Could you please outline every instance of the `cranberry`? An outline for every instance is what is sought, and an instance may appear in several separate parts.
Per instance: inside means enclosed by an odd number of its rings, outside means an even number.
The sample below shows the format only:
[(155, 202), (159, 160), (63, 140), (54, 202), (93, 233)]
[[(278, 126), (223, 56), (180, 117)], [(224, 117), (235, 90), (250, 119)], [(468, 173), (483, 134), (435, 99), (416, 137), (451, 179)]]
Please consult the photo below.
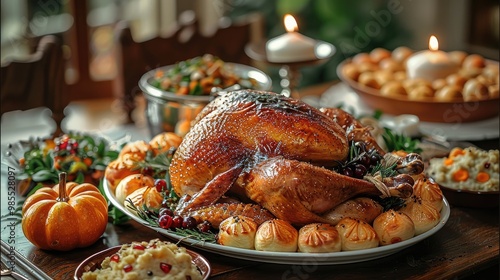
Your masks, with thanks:
[(351, 177), (353, 176), (353, 171), (351, 167), (346, 167), (342, 170), (342, 174), (346, 176)]
[(164, 263), (160, 263), (160, 268), (163, 272), (167, 274), (168, 273), (171, 271), (172, 266), (170, 264)]
[(146, 175), (153, 176), (154, 172), (153, 168), (152, 168), (148, 166), (144, 167), (142, 170), (142, 174)]
[(168, 229), (172, 226), (172, 222), (173, 220), (172, 216), (168, 215), (162, 215), (164, 216), (160, 216), (158, 220), (159, 226), (164, 229)]
[(137, 244), (133, 246), (133, 249), (141, 250), (145, 250), (145, 247), (143, 245)]
[(368, 168), (368, 166), (369, 168), (371, 164), (371, 160), (370, 157), (366, 154), (362, 156), (359, 161), (360, 161), (361, 164)]
[(177, 215), (176, 214), (173, 218), (172, 226), (170, 227), (175, 228), (181, 228), (183, 223), (183, 218), (181, 216)]
[(119, 255), (115, 254), (111, 256), (110, 261), (117, 262), (119, 262), (120, 258)]
[(488, 169), (490, 167), (490, 163), (488, 162), (487, 162), (484, 164), (484, 168)]
[(188, 229), (192, 229), (196, 227), (197, 223), (196, 219), (193, 217), (184, 217), (182, 224), (182, 227)]
[(157, 191), (160, 192), (161, 192), (167, 189), (167, 185), (165, 180), (161, 179), (157, 179), (155, 182), (155, 186)]
[(59, 146), (60, 149), (63, 150), (67, 148), (68, 144), (68, 142), (66, 141), (64, 142), (62, 142)]
[(169, 215), (173, 217), (174, 215), (173, 211), (169, 208), (161, 208), (159, 211), (159, 212), (158, 216)]
[(123, 269), (125, 272), (129, 272), (133, 270), (133, 269), (132, 265), (128, 264), (124, 266)]
[(364, 165), (360, 164), (357, 164), (354, 169), (354, 177), (360, 179), (362, 179), (365, 174), (367, 173), (367, 169)]

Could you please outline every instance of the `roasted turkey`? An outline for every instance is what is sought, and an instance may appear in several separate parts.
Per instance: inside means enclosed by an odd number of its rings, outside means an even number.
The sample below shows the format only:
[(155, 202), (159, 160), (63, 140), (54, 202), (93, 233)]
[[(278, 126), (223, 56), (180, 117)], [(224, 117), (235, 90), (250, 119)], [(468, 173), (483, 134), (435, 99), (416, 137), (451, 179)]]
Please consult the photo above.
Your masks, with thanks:
[(315, 222), (329, 222), (320, 215), (349, 199), (360, 194), (377, 195), (382, 194), (374, 184), (365, 180), (351, 178), (334, 172), (332, 168), (347, 158), (349, 147), (348, 140), (355, 139), (366, 141), (371, 147), (381, 150), (365, 128), (361, 127), (350, 115), (338, 109), (327, 109), (323, 112), (303, 102), (274, 93), (248, 90), (224, 93), (208, 104), (196, 118), (193, 125), (175, 153), (170, 165), (170, 179), (175, 192), (182, 198), (176, 210), (177, 214), (185, 214), (197, 209), (210, 208), (217, 214), (217, 201), (223, 196), (237, 197), (244, 203), (257, 204), (271, 212), (274, 216), (288, 221), (297, 226)]

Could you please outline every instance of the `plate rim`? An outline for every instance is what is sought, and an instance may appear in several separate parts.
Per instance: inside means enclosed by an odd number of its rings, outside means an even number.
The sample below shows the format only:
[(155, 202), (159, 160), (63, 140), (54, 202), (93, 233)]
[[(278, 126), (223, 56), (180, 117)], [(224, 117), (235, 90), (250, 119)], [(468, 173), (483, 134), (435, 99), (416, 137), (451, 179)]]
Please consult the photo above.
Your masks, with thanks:
[[(74, 277), (75, 280), (81, 280), (81, 276), (78, 272), (82, 270), (82, 274), (88, 271), (83, 271), (86, 265), (88, 265), (91, 260), (98, 257), (102, 255), (103, 259), (99, 261), (101, 262), (106, 257), (111, 255), (117, 252), (123, 245), (116, 245), (99, 251), (91, 255), (86, 258), (79, 264), (75, 270)], [(203, 280), (206, 280), (211, 275), (212, 269), (209, 261), (202, 255), (189, 249), (185, 248), (187, 253), (191, 256), (192, 260), (191, 262), (196, 265), (196, 266), (202, 274)], [(195, 261), (195, 259), (200, 260), (205, 266), (206, 270), (203, 270)]]
[(440, 212), (440, 220), (437, 225), (428, 231), (412, 238), (401, 242), (389, 245), (381, 246), (375, 248), (353, 251), (346, 251), (326, 253), (283, 252), (272, 252), (244, 249), (225, 246), (213, 243), (209, 243), (177, 235), (169, 232), (164, 229), (152, 226), (147, 224), (123, 205), (118, 202), (108, 185), (107, 180), (103, 180), (103, 189), (110, 202), (117, 208), (135, 221), (163, 235), (198, 249), (227, 256), (248, 260), (280, 264), (302, 264), (312, 259), (316, 260), (315, 264), (324, 265), (354, 263), (380, 258), (396, 253), (421, 241), (431, 236), (440, 230), (445, 225), (449, 218), (451, 210), (449, 203), (443, 195), (443, 206)]

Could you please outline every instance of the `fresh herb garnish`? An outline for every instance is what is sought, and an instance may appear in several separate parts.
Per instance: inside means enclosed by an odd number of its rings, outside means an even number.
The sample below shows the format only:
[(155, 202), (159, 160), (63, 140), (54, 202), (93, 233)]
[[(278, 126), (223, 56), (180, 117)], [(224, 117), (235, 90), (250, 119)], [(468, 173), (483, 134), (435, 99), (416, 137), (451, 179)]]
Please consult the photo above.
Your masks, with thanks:
[(421, 153), (422, 149), (418, 147), (419, 141), (416, 139), (412, 139), (411, 137), (399, 134), (395, 134), (392, 130), (388, 128), (384, 128), (384, 132), (382, 135), (384, 141), (389, 152), (390, 151), (401, 151), (399, 150), (405, 151), (409, 153)]
[[(163, 229), (170, 233), (175, 234), (184, 238), (189, 238), (197, 240), (201, 242), (216, 243), (216, 234), (210, 231), (206, 232), (202, 232), (195, 229), (179, 228), (173, 229)], [(154, 227), (160, 227), (158, 223), (158, 210), (150, 209), (146, 206), (139, 207), (135, 206), (131, 200), (127, 199), (126, 203), (126, 207), (129, 208), (132, 212), (136, 213), (138, 217), (145, 221), (145, 224)]]

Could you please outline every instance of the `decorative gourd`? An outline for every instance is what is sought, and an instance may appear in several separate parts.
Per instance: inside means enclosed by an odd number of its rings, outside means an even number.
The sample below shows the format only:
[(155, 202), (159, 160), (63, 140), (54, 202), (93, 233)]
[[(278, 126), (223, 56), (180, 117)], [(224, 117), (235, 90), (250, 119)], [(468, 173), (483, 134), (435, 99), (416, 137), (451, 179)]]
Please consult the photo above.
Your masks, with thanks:
[(50, 250), (65, 251), (88, 246), (96, 242), (104, 232), (108, 221), (108, 214), (107, 203), (104, 197), (94, 185), (86, 183), (80, 184), (73, 182), (66, 183), (66, 173), (61, 173), (59, 177), (59, 184), (52, 188), (46, 187), (40, 189), (26, 199), (22, 209), (22, 227), (24, 234), (29, 241), (39, 248)]

